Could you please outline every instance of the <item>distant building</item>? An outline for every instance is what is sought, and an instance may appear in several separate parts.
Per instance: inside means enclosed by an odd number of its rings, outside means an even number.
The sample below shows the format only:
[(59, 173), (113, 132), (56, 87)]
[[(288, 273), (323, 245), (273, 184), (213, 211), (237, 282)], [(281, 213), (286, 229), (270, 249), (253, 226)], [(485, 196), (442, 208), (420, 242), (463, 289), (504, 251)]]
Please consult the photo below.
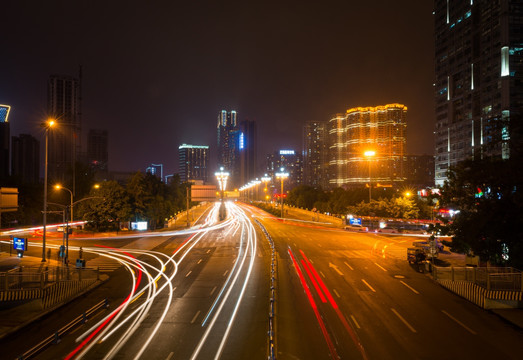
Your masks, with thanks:
[(239, 148), (240, 158), (240, 185), (247, 184), (249, 181), (254, 180), (257, 174), (257, 133), (256, 122), (247, 120), (240, 122)]
[(6, 105), (0, 105), (0, 179), (6, 179), (9, 175), (9, 170), (10, 148), (10, 125), (8, 121), (8, 118), (10, 110), (10, 106)]
[(287, 186), (290, 188), (303, 184), (303, 155), (292, 150), (280, 150), (272, 154), (267, 155), (267, 162), (266, 173), (276, 182), (276, 173), (280, 172), (283, 167), (285, 172), (289, 173), (289, 177), (286, 181)]
[(229, 112), (223, 109), (219, 114), (217, 124), (217, 143), (218, 167), (223, 167), (230, 175), (229, 179), (230, 187), (235, 187), (240, 185), (240, 154), (239, 145), (240, 131), (236, 111), (233, 110)]
[(303, 132), (303, 168), (304, 184), (317, 188), (327, 189), (328, 185), (328, 169), (329, 165), (328, 152), (328, 132), (327, 123), (322, 121), (312, 121), (305, 124)]
[(107, 178), (108, 174), (108, 134), (107, 130), (94, 129), (90, 129), (88, 134), (87, 145), (87, 157), (88, 163), (90, 167), (93, 171), (97, 180), (102, 180)]
[(448, 168), (466, 159), (474, 160), (489, 157), (508, 159), (511, 155), (511, 142), (522, 142), (514, 133), (514, 129), (523, 126), (522, 119), (523, 93), (522, 89), (523, 75), (523, 43), (521, 30), (523, 26), (523, 2), (516, 0), (483, 1), (461, 0), (434, 0), (435, 40), (435, 114), (436, 118), (435, 139), (435, 185), (442, 185), (446, 178)]
[(152, 165), (146, 168), (146, 173), (149, 173), (156, 176), (157, 177), (163, 182), (164, 178), (163, 177), (163, 164), (150, 164)]
[(192, 145), (184, 144), (179, 146), (179, 173), (181, 182), (187, 182), (193, 180), (202, 180), (205, 184), (208, 180), (209, 172), (209, 146), (201, 145)]
[(420, 189), (425, 188), (431, 188), (435, 186), (434, 177), (434, 155), (406, 155), (405, 172), (405, 176), (406, 180), (405, 183), (409, 185)]
[(49, 78), (48, 85), (48, 115), (56, 121), (57, 125), (49, 133), (48, 164), (48, 178), (51, 183), (57, 182), (62, 183), (74, 180), (67, 175), (72, 173), (74, 179), (74, 163), (79, 160), (81, 145), (81, 112), (80, 105), (81, 93), (80, 95), (81, 87), (80, 80), (71, 76), (57, 75), (53, 75)]
[(337, 113), (329, 120), (328, 131), (328, 152), (329, 174), (329, 188), (335, 188), (346, 184), (347, 180), (347, 165), (348, 159), (346, 138), (347, 134), (346, 119), (345, 114)]
[(12, 170), (11, 174), (19, 179), (24, 183), (35, 184), (39, 183), (40, 155), (40, 143), (36, 138), (28, 134), (21, 134), (18, 136), (12, 136), (12, 153), (11, 166)]

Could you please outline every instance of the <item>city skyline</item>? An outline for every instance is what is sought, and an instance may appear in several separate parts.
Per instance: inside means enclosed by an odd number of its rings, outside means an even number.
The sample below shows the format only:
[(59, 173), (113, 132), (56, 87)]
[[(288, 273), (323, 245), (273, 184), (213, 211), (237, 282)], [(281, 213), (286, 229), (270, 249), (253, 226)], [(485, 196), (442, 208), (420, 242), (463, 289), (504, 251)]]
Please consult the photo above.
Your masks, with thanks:
[[(0, 102), (12, 104), (11, 134), (30, 133), (42, 142), (42, 132), (38, 125), (46, 118), (46, 82), (51, 74), (76, 75), (80, 64), (83, 69), (82, 92), (82, 129), (97, 128), (107, 129), (109, 136), (110, 169), (117, 171), (142, 169), (151, 162), (166, 164), (165, 173), (177, 172), (177, 145), (184, 143), (208, 143), (212, 153), (216, 148), (216, 139), (211, 130), (217, 113), (224, 108), (238, 110), (240, 122), (247, 119), (257, 122), (260, 141), (258, 159), (279, 148), (301, 149), (302, 133), (298, 131), (307, 121), (328, 121), (334, 112), (342, 112), (354, 106), (369, 106), (373, 104), (399, 102), (409, 107), (409, 153), (433, 153), (433, 74), (432, 3), (414, 4), (407, 1), (366, 4), (348, 4), (342, 1), (327, 5), (302, 3), (297, 7), (287, 4), (274, 11), (271, 6), (248, 4), (212, 5), (171, 4), (155, 9), (143, 9), (146, 16), (140, 19), (132, 4), (110, 3), (100, 15), (95, 8), (73, 3), (66, 7), (52, 1), (25, 8), (16, 3), (8, 4), (6, 10), (10, 15), (1, 26), (7, 36), (3, 46), (10, 55), (1, 60)], [(387, 28), (387, 32), (366, 26), (369, 19)], [(168, 14), (185, 14), (174, 22)], [(377, 5), (382, 11), (374, 11)]]

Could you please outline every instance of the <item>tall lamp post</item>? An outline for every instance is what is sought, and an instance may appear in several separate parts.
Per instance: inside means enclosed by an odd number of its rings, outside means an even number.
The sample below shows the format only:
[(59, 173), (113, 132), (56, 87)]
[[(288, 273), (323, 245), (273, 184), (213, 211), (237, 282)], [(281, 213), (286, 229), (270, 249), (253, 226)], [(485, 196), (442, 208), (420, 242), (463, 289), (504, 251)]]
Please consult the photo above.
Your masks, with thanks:
[(48, 140), (49, 130), (57, 123), (52, 119), (47, 120), (49, 121), (44, 122), (41, 126), (45, 128), (45, 152), (44, 175), (44, 198), (43, 221), (43, 230), (42, 251), (42, 262), (46, 262), (46, 240), (47, 210), (47, 198), (48, 166)]
[(225, 171), (223, 167), (220, 167), (220, 171), (215, 173), (215, 175), (218, 181), (220, 189), (221, 198), (222, 202), (224, 198), (224, 192), (226, 188), (227, 180), (229, 176), (229, 173)]
[(60, 190), (62, 189), (68, 191), (70, 194), (70, 215), (69, 222), (73, 223), (73, 194), (71, 190), (67, 188), (60, 185), (61, 184), (57, 184), (54, 186), (56, 190)]
[(374, 156), (375, 156), (376, 152), (372, 150), (369, 150), (364, 152), (365, 157), (369, 158), (368, 159), (369, 169), (369, 203), (371, 202), (372, 198), (372, 191), (371, 172), (371, 161)]
[(286, 179), (289, 175), (289, 173), (284, 172), (284, 168), (282, 167), (280, 170), (280, 172), (275, 174), (276, 176), (276, 178), (280, 178), (281, 180), (281, 191), (280, 195), (281, 203), (281, 217), (283, 220), (284, 216), (284, 212), (283, 197), (284, 183), (284, 179)]
[(268, 189), (267, 188), (267, 184), (271, 179), (266, 173), (261, 179), (261, 180), (264, 184), (264, 199), (266, 202), (267, 198), (267, 193)]

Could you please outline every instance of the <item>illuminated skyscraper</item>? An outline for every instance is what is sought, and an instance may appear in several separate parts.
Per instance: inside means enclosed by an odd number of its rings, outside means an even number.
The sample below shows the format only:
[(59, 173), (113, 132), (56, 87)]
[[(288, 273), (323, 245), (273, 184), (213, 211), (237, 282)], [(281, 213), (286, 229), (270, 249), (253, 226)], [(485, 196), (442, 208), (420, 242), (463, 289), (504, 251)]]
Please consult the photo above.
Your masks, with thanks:
[(256, 122), (247, 120), (245, 120), (240, 122), (239, 144), (240, 164), (240, 184), (245, 184), (252, 180), (254, 180), (257, 174), (257, 133)]
[(287, 182), (289, 189), (295, 186), (302, 185), (303, 183), (303, 158), (302, 154), (298, 153), (293, 150), (285, 149), (267, 155), (267, 164), (266, 171), (269, 176), (275, 179), (276, 175), (275, 174), (279, 172), (281, 168), (284, 168), (285, 172), (290, 173)]
[(208, 180), (208, 171), (209, 161), (208, 156), (209, 150), (209, 146), (183, 144), (179, 146), (179, 166), (180, 182), (186, 182), (192, 180), (202, 180), (205, 184)]
[(326, 189), (328, 186), (328, 156), (327, 137), (328, 133), (327, 128), (327, 123), (323, 121), (312, 121), (306, 123), (304, 127), (303, 140), (304, 183), (315, 188), (319, 188)]
[(10, 106), (6, 105), (0, 105), (0, 179), (6, 179), (9, 175), (9, 170), (10, 148), (10, 129), (8, 119), (9, 114), (10, 110)]
[(345, 125), (346, 121), (346, 115), (338, 113), (329, 120), (328, 131), (328, 136), (329, 180), (329, 187), (334, 188), (346, 184), (347, 172), (347, 162), (346, 139), (347, 130)]
[[(57, 124), (56, 128), (49, 132), (48, 171), (48, 176), (51, 183), (55, 182), (73, 184), (72, 190), (74, 191), (74, 164), (79, 158), (81, 146), (80, 96), (80, 80), (71, 76), (53, 75), (48, 82), (48, 116), (56, 120)], [(73, 174), (72, 180), (69, 174)]]
[(223, 109), (218, 116), (217, 127), (217, 143), (218, 167), (222, 167), (230, 173), (229, 182), (233, 188), (240, 184), (240, 172), (239, 145), (240, 131), (237, 119), (237, 113), (233, 110), (229, 112)]
[[(405, 154), (406, 134), (406, 123), (407, 107), (401, 104), (389, 104), (384, 106), (370, 107), (360, 107), (347, 110), (346, 115), (346, 140), (347, 162), (347, 174), (346, 183), (350, 185), (374, 183), (389, 185), (405, 181), (404, 169), (406, 160)], [(364, 152), (370, 150), (375, 151), (375, 155), (371, 159), (365, 157)], [(372, 175), (369, 175), (369, 165), (370, 165)]]
[(435, 175), (436, 185), (443, 185), (448, 168), (466, 159), (478, 159), (489, 157), (509, 159), (513, 148), (512, 142), (521, 142), (520, 138), (514, 137), (514, 130), (522, 126), (523, 84), (523, 42), (521, 29), (523, 28), (523, 3), (519, 0), (499, 0), (495, 1), (479, 0), (435, 0), (434, 5), (435, 37), (435, 113), (436, 117), (435, 140)]

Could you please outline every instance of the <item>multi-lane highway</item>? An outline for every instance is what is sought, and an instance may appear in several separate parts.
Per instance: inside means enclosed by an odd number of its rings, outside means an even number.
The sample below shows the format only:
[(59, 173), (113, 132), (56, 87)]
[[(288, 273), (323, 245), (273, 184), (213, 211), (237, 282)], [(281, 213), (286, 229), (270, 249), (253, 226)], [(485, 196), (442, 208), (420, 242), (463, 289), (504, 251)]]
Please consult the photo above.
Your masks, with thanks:
[[(410, 240), (365, 233), (356, 233), (322, 227), (312, 223), (281, 221), (251, 206), (229, 203), (227, 220), (218, 222), (218, 204), (210, 209), (193, 228), (184, 231), (144, 234), (137, 237), (75, 240), (70, 245), (74, 255), (81, 245), (89, 266), (99, 266), (110, 274), (110, 280), (98, 289), (80, 298), (9, 338), (10, 349), (5, 354), (12, 359), (41, 338), (48, 335), (104, 297), (110, 298), (110, 307), (74, 330), (38, 356), (43, 359), (267, 359), (269, 355), (269, 334), (273, 336), (277, 359), (329, 359), (486, 358), (519, 358), (523, 350), (523, 334), (493, 315), (446, 291), (405, 261), (405, 248)], [(271, 278), (274, 274), (276, 295), (273, 333), (269, 333)], [(268, 240), (255, 220), (259, 221), (271, 237), (276, 249), (276, 272), (271, 274), (271, 251)], [(34, 335), (29, 339), (23, 335), (29, 333)]]

